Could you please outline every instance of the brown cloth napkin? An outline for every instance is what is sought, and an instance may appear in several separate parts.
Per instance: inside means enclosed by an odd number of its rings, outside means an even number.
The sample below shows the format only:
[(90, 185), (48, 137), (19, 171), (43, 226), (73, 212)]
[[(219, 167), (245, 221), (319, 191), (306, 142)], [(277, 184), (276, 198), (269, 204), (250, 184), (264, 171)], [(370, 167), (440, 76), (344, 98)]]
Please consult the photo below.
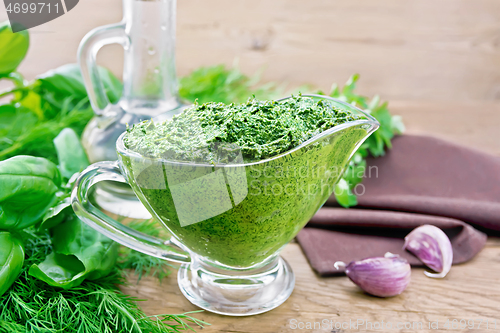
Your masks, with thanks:
[(449, 236), (453, 246), (454, 264), (460, 263), (470, 260), (484, 247), (487, 236), (476, 228), (488, 233), (500, 231), (500, 158), (435, 138), (423, 136), (405, 135), (396, 137), (393, 141), (393, 148), (382, 158), (368, 158), (367, 176), (362, 183), (365, 188), (365, 194), (358, 196), (358, 206), (348, 209), (338, 208), (334, 197), (331, 197), (325, 205), (299, 234), (297, 239), (312, 266), (322, 276), (343, 273), (332, 267), (336, 261), (348, 262), (374, 256), (383, 256), (387, 251), (398, 254), (408, 259), (411, 265), (422, 266), (421, 262), (411, 254), (403, 250), (404, 236), (417, 226), (425, 224), (431, 224), (439, 227)]

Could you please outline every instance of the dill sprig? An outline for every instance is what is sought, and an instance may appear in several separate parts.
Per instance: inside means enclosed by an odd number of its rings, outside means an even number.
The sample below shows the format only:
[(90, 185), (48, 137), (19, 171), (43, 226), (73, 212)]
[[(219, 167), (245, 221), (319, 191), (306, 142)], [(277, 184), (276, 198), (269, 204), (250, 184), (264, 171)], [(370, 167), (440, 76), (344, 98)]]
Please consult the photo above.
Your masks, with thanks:
[(192, 326), (201, 327), (208, 324), (190, 315), (199, 311), (175, 315), (170, 314), (151, 316), (146, 316), (137, 303), (138, 299), (124, 294), (119, 290), (118, 286), (126, 282), (120, 270), (114, 269), (112, 273), (107, 276), (94, 281), (85, 280), (80, 286), (67, 290), (50, 286), (28, 274), (29, 267), (33, 264), (42, 262), (48, 253), (52, 252), (50, 238), (48, 232), (37, 232), (31, 229), (24, 231), (21, 235), (25, 242), (26, 259), (20, 276), (6, 293), (0, 297), (0, 333), (15, 333), (19, 332), (28, 333), (63, 333), (113, 333), (117, 332), (158, 333), (177, 332), (189, 330), (195, 331)]
[[(171, 274), (169, 268), (177, 268), (176, 266), (171, 264), (165, 260), (142, 253), (122, 246), (119, 253), (120, 256), (117, 263), (117, 267), (121, 270), (124, 275), (128, 277), (130, 270), (137, 276), (137, 282), (139, 282), (144, 275), (148, 276), (157, 277), (161, 284), (162, 279), (167, 277)], [(166, 240), (169, 236), (155, 219), (149, 220), (134, 220), (127, 223), (128, 226), (136, 230), (150, 235), (156, 237), (160, 237)]]

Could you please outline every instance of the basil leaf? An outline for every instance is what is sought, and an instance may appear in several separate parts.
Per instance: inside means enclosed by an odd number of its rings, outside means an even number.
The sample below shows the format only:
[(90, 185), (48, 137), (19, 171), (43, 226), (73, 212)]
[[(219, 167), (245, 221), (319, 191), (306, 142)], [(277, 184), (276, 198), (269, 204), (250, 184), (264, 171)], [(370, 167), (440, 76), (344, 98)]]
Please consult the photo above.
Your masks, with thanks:
[(32, 265), (29, 270), (29, 275), (30, 275), (43, 281), (50, 285), (67, 289), (80, 285), (85, 278), (85, 268), (81, 262), (74, 255), (63, 255), (54, 253), (50, 253), (43, 262), (37, 265), (37, 264)]
[(54, 91), (65, 96), (71, 96), (78, 100), (85, 98), (87, 94), (81, 74), (79, 66), (75, 64), (67, 64), (52, 70), (50, 70), (37, 78), (41, 85), (40, 87), (44, 90)]
[(53, 243), (53, 248), (56, 253), (68, 255), (75, 255), (84, 265), (88, 273), (91, 273), (91, 279), (95, 279), (108, 274), (112, 267), (117, 257), (118, 244), (113, 241), (99, 232), (90, 227), (76, 217), (60, 225), (54, 231), (52, 239)]
[(0, 77), (8, 74), (11, 72), (15, 71), (26, 55), (29, 47), (29, 35), (27, 30), (15, 33), (13, 33), (8, 21), (0, 23)]
[(56, 195), (58, 198), (58, 202), (50, 208), (48, 209), (41, 222), (38, 228), (40, 230), (46, 229), (50, 229), (56, 226), (65, 220), (68, 216), (74, 217), (73, 210), (71, 204), (71, 189), (73, 188), (74, 184), (78, 178), (79, 173), (75, 173), (63, 186), (63, 191), (57, 192)]
[(8, 104), (4, 105), (0, 105), (0, 142), (1, 140), (2, 142), (9, 132), (16, 118), (16, 107), (13, 105)]
[(22, 242), (9, 232), (0, 232), (0, 296), (3, 295), (16, 279), (21, 271), (24, 261), (24, 251)]
[(117, 259), (119, 245), (100, 233), (85, 224), (74, 216), (53, 229), (52, 245), (53, 244), (53, 253), (47, 257), (45, 261), (38, 265), (34, 265), (30, 267), (29, 274), (39, 279), (44, 281), (50, 285), (68, 289), (79, 285), (84, 279), (95, 280), (110, 273)]
[(57, 201), (56, 194), (61, 184), (61, 176), (55, 164), (43, 158), (22, 155), (13, 157), (4, 161), (0, 162), (0, 229), (23, 229), (39, 221), (44, 215), (47, 210)]
[(67, 215), (73, 212), (71, 205), (71, 199), (68, 195), (56, 205), (48, 209), (48, 210), (43, 218), (41, 223), (39, 229), (49, 229), (61, 223)]
[(0, 106), (0, 149), (8, 148), (11, 145), (13, 140), (24, 134), (32, 128), (38, 121), (38, 116), (23, 106), (16, 106), (8, 104)]
[[(40, 89), (46, 92), (53, 92), (59, 97), (63, 96), (65, 97), (70, 96), (79, 101), (87, 97), (87, 93), (81, 73), (80, 68), (77, 64), (68, 64), (49, 71), (37, 78), (40, 83)], [(107, 95), (111, 103), (116, 103), (119, 99), (122, 92), (123, 86), (119, 80), (107, 69), (100, 67), (99, 72), (102, 81)]]
[(89, 165), (89, 161), (77, 135), (73, 129), (65, 127), (53, 141), (56, 148), (59, 162), (59, 167), (62, 177), (69, 179), (74, 174), (80, 172)]

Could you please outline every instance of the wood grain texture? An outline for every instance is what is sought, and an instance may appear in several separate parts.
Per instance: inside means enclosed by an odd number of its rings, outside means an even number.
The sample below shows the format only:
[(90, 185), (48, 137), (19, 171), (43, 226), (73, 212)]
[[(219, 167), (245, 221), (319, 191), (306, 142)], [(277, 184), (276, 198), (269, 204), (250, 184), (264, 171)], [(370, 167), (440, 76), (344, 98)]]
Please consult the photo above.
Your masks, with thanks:
[[(423, 269), (413, 269), (411, 282), (407, 290), (399, 296), (385, 299), (373, 297), (365, 294), (346, 277), (323, 278), (316, 275), (311, 269), (298, 244), (292, 242), (283, 250), (283, 256), (290, 264), (296, 275), (296, 286), (290, 298), (281, 306), (267, 313), (249, 317), (227, 317), (204, 312), (194, 316), (212, 324), (199, 332), (245, 332), (249, 333), (304, 332), (376, 332), (362, 325), (357, 329), (332, 330), (328, 328), (304, 329), (293, 329), (294, 319), (298, 322), (321, 322), (325, 319), (340, 323), (361, 320), (372, 323), (391, 322), (394, 330), (377, 330), (381, 332), (433, 332), (428, 329), (429, 322), (439, 321), (441, 329), (446, 320), (461, 319), (489, 320), (490, 324), (497, 320), (497, 330), (500, 330), (500, 319), (498, 310), (500, 306), (500, 291), (498, 286), (500, 271), (500, 239), (490, 239), (485, 249), (473, 260), (466, 264), (454, 266), (445, 279), (432, 279), (424, 276)], [(129, 278), (131, 285), (121, 289), (125, 292), (148, 301), (139, 303), (147, 314), (172, 313), (181, 313), (198, 309), (183, 297), (177, 285), (176, 276), (173, 274), (160, 284), (156, 279), (148, 277), (135, 284), (133, 277)], [(449, 330), (456, 332), (494, 332), (490, 325), (490, 330), (477, 329), (477, 320), (475, 330)], [(397, 323), (415, 325), (409, 329), (396, 329)], [(422, 329), (418, 329), (418, 323), (422, 323)]]
[[(360, 91), (366, 95), (380, 94), (388, 100), (428, 100), (449, 101), (500, 100), (500, 2), (496, 0), (418, 0), (308, 0), (178, 0), (177, 39), (177, 69), (182, 76), (198, 66), (222, 63), (231, 65), (236, 57), (243, 71), (252, 74), (264, 67), (263, 81), (288, 82), (292, 88), (307, 82), (327, 91), (333, 82), (344, 83), (352, 73), (361, 73)], [(98, 26), (119, 21), (121, 17), (121, 0), (86, 0), (80, 2), (72, 11), (57, 19), (32, 29), (32, 44), (27, 60), (20, 69), (29, 78), (62, 64), (75, 61), (78, 44), (87, 31)], [(122, 66), (120, 46), (111, 46), (100, 54), (100, 62), (120, 75)], [(7, 18), (4, 8), (0, 6), (0, 20)]]
[[(187, 64), (193, 69), (199, 64), (210, 64), (222, 61), (229, 64), (238, 55), (242, 69), (251, 72), (265, 65), (264, 79), (290, 82), (293, 86), (305, 83), (311, 83), (327, 90), (332, 82), (343, 82), (356, 71), (361, 74), (360, 90), (369, 95), (378, 93), (389, 99), (473, 100), (489, 100), (498, 98), (500, 74), (500, 3), (496, 1), (418, 1), (384, 0), (380, 1), (360, 0), (331, 1), (323, 0), (304, 1), (298, 0), (248, 1), (218, 0), (204, 1), (183, 1), (179, 6), (179, 64)], [(185, 65), (180, 66), (182, 74)]]
[[(496, 0), (335, 0), (182, 0), (178, 2), (177, 46), (177, 69), (181, 76), (200, 66), (224, 63), (230, 66), (237, 57), (241, 69), (249, 75), (264, 67), (263, 81), (287, 82), (291, 88), (308, 83), (327, 91), (333, 82), (342, 83), (353, 73), (361, 73), (359, 92), (370, 96), (376, 94), (389, 101), (392, 112), (403, 116), (409, 132), (431, 134), (499, 155), (500, 93), (500, 1)], [(421, 269), (413, 269), (411, 286), (402, 295), (389, 299), (379, 299), (365, 295), (345, 277), (333, 278), (319, 278), (311, 269), (297, 244), (289, 244), (283, 252), (296, 274), (296, 287), (290, 299), (278, 308), (266, 314), (242, 318), (223, 317), (205, 312), (196, 316), (213, 324), (199, 332), (332, 332), (327, 330), (291, 330), (290, 321), (311, 322), (329, 319), (339, 322), (353, 320), (427, 323), (431, 321), (451, 319), (496, 319), (500, 330), (500, 292), (498, 286), (500, 271), (500, 240), (490, 239), (486, 248), (471, 262), (455, 267), (443, 281), (425, 278)], [(27, 58), (19, 70), (30, 79), (57, 66), (76, 61), (77, 48), (84, 35), (95, 27), (121, 20), (121, 0), (83, 0), (69, 13), (42, 26), (31, 29), (31, 45)], [(181, 294), (177, 286), (176, 276), (172, 275), (160, 284), (154, 278), (146, 277), (138, 285), (130, 278), (131, 284), (123, 291), (148, 301), (140, 302), (147, 314), (174, 313), (196, 310)], [(122, 51), (119, 46), (110, 46), (100, 53), (98, 61), (120, 75), (122, 66)], [(483, 328), (474, 330), (451, 330), (455, 332), (490, 332)], [(430, 330), (403, 329), (392, 332), (426, 332)], [(0, 4), (0, 20), (7, 18), (4, 9)], [(354, 332), (371, 331), (347, 329), (333, 332)]]
[(486, 152), (500, 156), (500, 103), (479, 101), (471, 102), (450, 102), (426, 101), (389, 101), (389, 108), (391, 113), (401, 115), (407, 128), (407, 133), (431, 135)]

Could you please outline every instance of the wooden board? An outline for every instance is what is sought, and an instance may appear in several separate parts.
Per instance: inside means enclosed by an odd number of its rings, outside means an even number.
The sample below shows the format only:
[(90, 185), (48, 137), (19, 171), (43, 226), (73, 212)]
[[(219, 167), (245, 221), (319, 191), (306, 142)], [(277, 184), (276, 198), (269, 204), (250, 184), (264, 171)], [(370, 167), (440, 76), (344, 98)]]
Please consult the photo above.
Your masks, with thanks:
[[(313, 84), (326, 91), (334, 81), (341, 84), (353, 73), (361, 73), (360, 92), (369, 95), (380, 94), (383, 98), (391, 100), (418, 100), (449, 101), (500, 100), (500, 2), (496, 0), (377, 0), (307, 0), (178, 0), (177, 39), (177, 66), (180, 76), (200, 66), (222, 63), (230, 65), (237, 59), (242, 70), (249, 75), (264, 68), (263, 81), (287, 82), (291, 88), (307, 83)], [(75, 61), (78, 44), (86, 33), (95, 27), (119, 21), (121, 17), (121, 0), (86, 0), (80, 2), (73, 10), (61, 17), (31, 30), (32, 43), (27, 60), (19, 69), (31, 78), (57, 66)], [(120, 75), (122, 69), (122, 49), (114, 45), (100, 54), (100, 62)], [(0, 20), (7, 18), (2, 4), (0, 8)]]
[[(265, 314), (247, 317), (227, 317), (205, 312), (193, 315), (211, 324), (199, 332), (243, 332), (248, 333), (307, 332), (355, 332), (378, 331), (365, 325), (380, 323), (392, 323), (393, 330), (377, 330), (381, 332), (434, 332), (429, 327), (429, 323), (438, 321), (441, 329), (450, 320), (450, 332), (493, 332), (500, 330), (500, 291), (498, 287), (500, 272), (500, 239), (490, 239), (485, 249), (471, 262), (453, 267), (448, 276), (443, 279), (432, 279), (424, 276), (423, 269), (412, 269), (412, 282), (404, 293), (396, 297), (384, 299), (366, 295), (346, 277), (321, 278), (312, 271), (298, 244), (292, 242), (283, 250), (283, 256), (290, 264), (296, 275), (296, 286), (290, 298), (281, 306)], [(131, 285), (121, 289), (125, 292), (148, 301), (139, 303), (148, 315), (164, 313), (181, 313), (198, 309), (184, 298), (177, 285), (176, 272), (159, 284), (155, 278), (148, 277), (135, 284), (133, 276), (129, 279)], [(299, 329), (300, 322), (304, 324), (317, 322), (323, 324), (323, 320), (327, 320), (327, 325), (342, 323), (346, 329), (337, 330), (318, 326), (314, 329)], [(451, 329), (454, 319), (475, 320), (475, 329)], [(357, 329), (352, 326), (348, 329), (345, 323), (363, 321)], [(403, 329), (397, 329), (398, 322), (402, 325)], [(479, 320), (483, 320), (482, 326), (478, 328)], [(486, 321), (489, 321), (489, 330), (486, 329)], [(492, 328), (496, 320), (496, 330)], [(409, 329), (404, 329), (404, 325), (408, 325)]]
[(401, 115), (407, 128), (407, 133), (430, 135), (436, 136), (460, 144), (492, 154), (500, 156), (500, 103), (496, 102), (449, 102), (427, 101), (397, 101), (389, 101), (389, 108), (391, 113)]
[[(183, 0), (178, 2), (177, 63), (178, 73), (183, 76), (198, 66), (222, 63), (230, 65), (238, 58), (241, 70), (250, 75), (263, 68), (263, 81), (287, 82), (290, 88), (309, 83), (327, 91), (333, 81), (342, 84), (353, 73), (361, 73), (359, 92), (368, 95), (380, 94), (382, 99), (389, 100), (392, 113), (403, 115), (409, 132), (435, 135), (488, 152), (500, 155), (500, 102), (500, 2), (496, 0), (378, 0), (308, 0)], [(472, 262), (454, 267), (445, 280), (435, 280), (424, 277), (422, 269), (413, 269), (411, 285), (403, 295), (389, 299), (373, 298), (362, 293), (346, 277), (320, 278), (311, 269), (297, 244), (289, 244), (282, 253), (296, 273), (297, 283), (291, 298), (280, 307), (266, 314), (242, 318), (223, 317), (205, 312), (195, 316), (211, 323), (203, 332), (351, 332), (371, 331), (360, 329), (292, 329), (293, 319), (303, 323), (328, 320), (342, 323), (351, 320), (400, 323), (422, 322), (423, 326), (438, 320), (443, 324), (446, 319), (475, 319), (475, 330), (449, 329), (455, 332), (485, 332), (485, 321), (478, 330), (478, 320), (496, 320), (500, 330), (500, 292), (498, 287), (500, 268), (500, 240), (490, 239), (487, 246)], [(19, 69), (28, 79), (60, 65), (76, 61), (76, 52), (82, 36), (95, 27), (121, 20), (121, 0), (85, 0), (67, 14), (42, 26), (31, 29), (31, 46), (27, 58)], [(140, 304), (148, 314), (180, 313), (197, 309), (181, 295), (173, 274), (160, 285), (154, 278), (145, 278), (137, 285), (131, 277), (131, 285), (122, 290), (146, 300)], [(99, 62), (120, 75), (122, 66), (122, 50), (117, 46), (105, 48), (99, 56)], [(415, 328), (385, 331), (425, 332), (430, 330)], [(6, 13), (0, 4), (0, 20), (6, 19)]]

